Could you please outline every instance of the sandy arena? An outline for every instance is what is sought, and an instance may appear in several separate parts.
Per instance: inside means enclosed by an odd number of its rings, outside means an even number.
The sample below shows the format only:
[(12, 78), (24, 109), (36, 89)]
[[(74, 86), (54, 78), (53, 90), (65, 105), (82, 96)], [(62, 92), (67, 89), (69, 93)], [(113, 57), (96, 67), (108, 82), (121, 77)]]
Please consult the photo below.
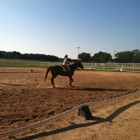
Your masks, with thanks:
[[(44, 78), (46, 69), (37, 68), (3, 68), (1, 66), (0, 71), (0, 133), (18, 128), (41, 121), (45, 119), (50, 118), (74, 107), (83, 103), (110, 99), (128, 94), (136, 91), (140, 91), (140, 73), (120, 72), (107, 72), (89, 71), (85, 71), (77, 70), (73, 77), (74, 81), (73, 83), (74, 87), (69, 87), (69, 81), (68, 77), (63, 77), (59, 76), (54, 80), (56, 88), (52, 88), (50, 81), (51, 76), (50, 72), (45, 83), (44, 82)], [(140, 135), (139, 131), (140, 127), (140, 93), (121, 99), (109, 102), (96, 105), (90, 106), (90, 110), (95, 119), (91, 120), (87, 120), (77, 115), (78, 109), (54, 121), (47, 123), (36, 128), (30, 129), (26, 131), (18, 133), (13, 135), (0, 138), (2, 140), (71, 140), (136, 140), (140, 140)], [(30, 72), (31, 69), (34, 71)]]

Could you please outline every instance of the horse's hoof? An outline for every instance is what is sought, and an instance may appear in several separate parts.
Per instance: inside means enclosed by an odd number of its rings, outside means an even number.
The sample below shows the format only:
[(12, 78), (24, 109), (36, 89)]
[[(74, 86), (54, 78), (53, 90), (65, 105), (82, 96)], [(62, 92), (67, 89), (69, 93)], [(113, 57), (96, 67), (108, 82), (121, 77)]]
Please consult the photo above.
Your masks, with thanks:
[(75, 87), (73, 85), (69, 84), (71, 87)]
[(54, 87), (56, 86), (52, 85), (53, 88), (56, 88)]

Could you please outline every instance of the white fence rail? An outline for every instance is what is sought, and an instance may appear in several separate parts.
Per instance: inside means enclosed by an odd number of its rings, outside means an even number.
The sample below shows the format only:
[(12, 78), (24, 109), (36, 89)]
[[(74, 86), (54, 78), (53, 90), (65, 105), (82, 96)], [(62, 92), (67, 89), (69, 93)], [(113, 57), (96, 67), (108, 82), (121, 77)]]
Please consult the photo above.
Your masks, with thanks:
[[(122, 69), (124, 71), (140, 71), (140, 63), (82, 63), (84, 67), (84, 69), (95, 70), (109, 70), (113, 71), (113, 70), (117, 71), (115, 70), (120, 70)], [(44, 67), (46, 68), (52, 65), (62, 65), (62, 62), (45, 62), (35, 61), (19, 60), (14, 60), (4, 59), (0, 59), (0, 67)]]
[(140, 71), (140, 63), (83, 63), (85, 69), (101, 70), (117, 70), (132, 71)]

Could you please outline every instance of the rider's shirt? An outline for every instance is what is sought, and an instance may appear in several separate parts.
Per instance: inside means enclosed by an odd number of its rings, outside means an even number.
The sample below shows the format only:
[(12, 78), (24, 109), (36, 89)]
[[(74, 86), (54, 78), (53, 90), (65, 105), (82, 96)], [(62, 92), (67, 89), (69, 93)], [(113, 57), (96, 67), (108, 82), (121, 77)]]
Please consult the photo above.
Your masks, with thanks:
[(67, 58), (64, 58), (63, 63), (63, 64), (65, 67), (68, 63)]

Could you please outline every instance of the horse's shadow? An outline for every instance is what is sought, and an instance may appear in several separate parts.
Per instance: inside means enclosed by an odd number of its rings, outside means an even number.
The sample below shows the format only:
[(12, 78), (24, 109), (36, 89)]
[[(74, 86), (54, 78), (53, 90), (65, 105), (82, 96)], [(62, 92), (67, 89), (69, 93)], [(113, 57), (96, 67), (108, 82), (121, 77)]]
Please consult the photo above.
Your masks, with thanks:
[(86, 87), (88, 88), (84, 87), (86, 88), (74, 87), (69, 88), (61, 87), (57, 87), (54, 89), (59, 89), (72, 90), (77, 90), (81, 91), (79, 90), (84, 91), (118, 91), (116, 92), (128, 91), (128, 89), (118, 89), (104, 88), (90, 88)]
[(127, 89), (115, 89), (101, 88), (75, 88), (75, 90), (79, 90), (92, 91), (127, 91)]
[(51, 135), (60, 133), (75, 129), (79, 128), (84, 127), (90, 126), (98, 124), (105, 122), (112, 122), (112, 120), (124, 111), (133, 106), (139, 103), (140, 103), (140, 101), (137, 101), (130, 103), (118, 109), (112, 113), (112, 114), (105, 118), (102, 118), (93, 116), (92, 119), (89, 119), (94, 121), (89, 123), (83, 124), (74, 124), (73, 122), (73, 125), (65, 127), (66, 128), (61, 128), (56, 130), (48, 131), (50, 132), (45, 132), (37, 134), (30, 136), (28, 136), (24, 138), (18, 139), (21, 140), (27, 140), (36, 139), (41, 137), (45, 137)]

